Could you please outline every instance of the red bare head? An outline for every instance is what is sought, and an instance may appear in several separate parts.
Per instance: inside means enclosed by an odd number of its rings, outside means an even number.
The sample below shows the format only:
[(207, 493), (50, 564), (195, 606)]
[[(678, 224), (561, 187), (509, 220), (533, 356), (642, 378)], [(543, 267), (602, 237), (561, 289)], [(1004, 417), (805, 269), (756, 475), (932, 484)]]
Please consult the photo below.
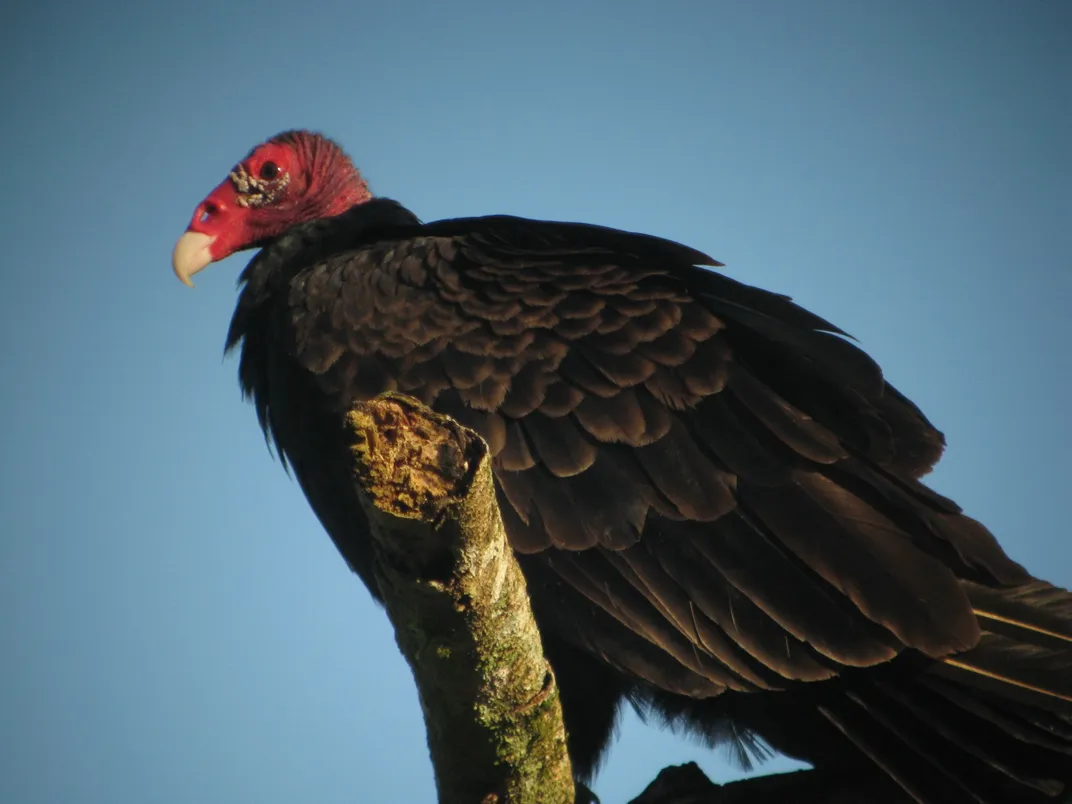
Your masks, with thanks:
[(355, 205), (368, 201), (372, 196), (359, 172), (341, 148), (324, 136), (306, 131), (288, 131), (272, 138), (257, 147), (231, 171), (227, 178), (198, 205), (185, 234), (178, 240), (173, 255), (173, 267), (180, 280), (191, 287), (190, 277), (211, 263), (283, 233), (295, 224), (340, 214)]

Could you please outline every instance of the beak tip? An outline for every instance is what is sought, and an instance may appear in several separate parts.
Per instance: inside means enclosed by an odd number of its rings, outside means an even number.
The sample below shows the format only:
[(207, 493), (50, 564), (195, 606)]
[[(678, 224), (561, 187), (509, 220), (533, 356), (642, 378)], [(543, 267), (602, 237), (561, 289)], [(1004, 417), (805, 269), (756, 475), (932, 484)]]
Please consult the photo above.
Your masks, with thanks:
[(191, 288), (195, 286), (189, 278), (214, 261), (211, 251), (211, 246), (217, 238), (202, 233), (187, 231), (181, 236), (176, 244), (172, 258), (173, 269), (176, 276), (183, 284)]

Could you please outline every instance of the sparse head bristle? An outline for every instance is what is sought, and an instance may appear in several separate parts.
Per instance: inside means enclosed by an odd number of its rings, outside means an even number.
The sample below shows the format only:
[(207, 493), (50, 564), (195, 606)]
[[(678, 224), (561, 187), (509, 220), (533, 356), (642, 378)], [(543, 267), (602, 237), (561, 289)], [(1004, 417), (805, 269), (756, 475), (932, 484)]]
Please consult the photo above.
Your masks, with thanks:
[(293, 151), (306, 176), (306, 201), (316, 201), (318, 206), (330, 215), (338, 214), (355, 205), (370, 200), (372, 196), (365, 181), (351, 159), (339, 145), (325, 135), (305, 130), (289, 130), (270, 138), (267, 143), (284, 146)]

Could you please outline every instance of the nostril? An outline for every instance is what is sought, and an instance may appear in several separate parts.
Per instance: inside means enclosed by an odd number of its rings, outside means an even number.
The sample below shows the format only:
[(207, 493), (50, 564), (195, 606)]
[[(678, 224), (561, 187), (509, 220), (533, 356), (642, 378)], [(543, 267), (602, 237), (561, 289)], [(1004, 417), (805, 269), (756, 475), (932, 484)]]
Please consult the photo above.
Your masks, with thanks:
[(203, 224), (224, 211), (223, 207), (219, 202), (212, 200), (206, 200), (200, 206), (195, 216), (196, 221)]
[(190, 226), (203, 233), (209, 233), (210, 229), (223, 225), (230, 213), (230, 202), (226, 199), (221, 199), (214, 192), (212, 195), (204, 199), (195, 209), (190, 222)]

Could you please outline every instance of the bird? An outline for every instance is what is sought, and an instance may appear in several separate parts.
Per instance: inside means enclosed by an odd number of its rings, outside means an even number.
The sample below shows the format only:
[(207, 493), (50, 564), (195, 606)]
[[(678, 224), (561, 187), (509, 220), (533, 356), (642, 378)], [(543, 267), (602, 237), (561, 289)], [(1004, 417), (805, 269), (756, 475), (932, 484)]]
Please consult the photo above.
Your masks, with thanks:
[(878, 789), (921, 804), (1050, 802), (1072, 789), (1072, 594), (1032, 575), (1009, 557), (985, 527), (921, 481), (943, 454), (945, 437), (843, 330), (780, 294), (747, 285), (718, 272), (722, 264), (696, 249), (663, 238), (587, 224), (494, 215), (423, 222), (399, 202), (373, 194), (361, 171), (338, 143), (318, 133), (292, 129), (255, 146), (198, 206), (173, 251), (173, 269), (182, 282), (234, 252), (257, 250), (244, 270), (225, 348), (239, 351), (238, 378), (264, 432), (350, 568), (379, 600), (368, 525), (350, 475), (344, 417), (354, 404), (391, 390), (408, 395), (474, 430), (487, 442), (506, 534), (527, 581), (533, 611), (560, 690), (568, 747), (578, 783), (589, 783), (604, 758), (623, 704), (729, 751), (744, 765), (777, 751), (821, 768), (873, 774)]

